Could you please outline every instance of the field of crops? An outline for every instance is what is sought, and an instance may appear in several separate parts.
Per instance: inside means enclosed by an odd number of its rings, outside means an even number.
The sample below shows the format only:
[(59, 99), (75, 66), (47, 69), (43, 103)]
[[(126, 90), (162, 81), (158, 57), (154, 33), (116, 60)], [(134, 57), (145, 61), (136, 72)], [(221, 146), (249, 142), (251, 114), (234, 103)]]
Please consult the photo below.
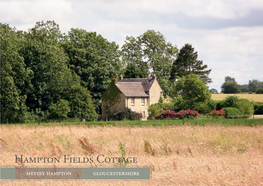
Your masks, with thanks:
[(124, 149), (126, 153), (126, 157), (137, 157), (138, 163), (134, 164), (128, 164), (127, 167), (137, 167), (150, 166), (152, 171), (152, 179), (141, 181), (129, 181), (125, 180), (119, 181), (106, 180), (102, 181), (89, 180), (84, 181), (70, 180), (51, 181), (47, 180), (2, 180), (1, 185), (94, 185), (208, 185), (263, 185), (263, 125), (253, 127), (245, 126), (232, 126), (214, 125), (198, 126), (190, 125), (154, 126), (136, 126), (132, 127), (128, 126), (98, 126), (90, 127), (82, 125), (55, 126), (5, 125), (0, 125), (0, 142), (1, 154), (0, 163), (1, 167), (30, 167), (34, 166), (43, 167), (66, 167), (121, 167), (118, 163), (101, 164), (97, 162), (85, 164), (58, 163), (54, 164), (15, 163), (15, 155), (22, 155), (25, 157), (63, 157), (63, 155), (68, 155), (72, 157), (95, 157), (101, 154), (110, 157), (117, 157), (121, 156), (119, 143), (124, 144)]
[(222, 100), (226, 98), (228, 96), (232, 96), (234, 95), (240, 97), (238, 98), (243, 98), (247, 99), (251, 101), (258, 102), (263, 102), (263, 94), (212, 94), (212, 100)]

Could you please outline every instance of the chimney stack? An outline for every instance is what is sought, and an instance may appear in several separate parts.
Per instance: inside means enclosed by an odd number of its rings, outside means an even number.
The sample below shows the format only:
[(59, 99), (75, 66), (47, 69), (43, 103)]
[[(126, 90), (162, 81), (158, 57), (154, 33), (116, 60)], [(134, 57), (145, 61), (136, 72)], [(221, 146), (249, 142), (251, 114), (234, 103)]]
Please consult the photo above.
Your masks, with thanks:
[(152, 79), (156, 80), (157, 78), (158, 77), (154, 74), (152, 78)]
[(117, 79), (116, 78), (112, 78), (112, 84), (116, 84), (117, 83)]
[(119, 82), (121, 80), (123, 80), (123, 78), (122, 73), (119, 78)]

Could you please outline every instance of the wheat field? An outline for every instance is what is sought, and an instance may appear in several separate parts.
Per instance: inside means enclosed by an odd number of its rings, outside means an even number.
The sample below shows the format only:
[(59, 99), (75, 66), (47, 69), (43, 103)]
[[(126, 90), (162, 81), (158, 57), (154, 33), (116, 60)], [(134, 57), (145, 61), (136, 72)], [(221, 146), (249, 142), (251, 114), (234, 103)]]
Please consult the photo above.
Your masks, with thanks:
[(248, 99), (250, 101), (259, 102), (263, 102), (263, 94), (211, 94), (212, 96), (212, 100), (222, 100), (226, 98), (228, 96), (236, 96), (240, 98)]
[[(114, 127), (110, 126), (104, 127), (70, 126), (50, 126), (46, 127), (40, 126), (9, 126), (1, 125), (0, 138), (1, 155), (0, 162), (1, 167), (99, 167), (119, 167), (118, 163), (101, 164), (97, 163), (83, 164), (58, 163), (54, 164), (15, 163), (15, 155), (46, 157), (55, 156), (60, 157), (67, 155), (79, 157), (83, 156), (96, 156), (100, 154), (107, 156), (120, 156), (119, 145), (121, 143), (125, 144), (126, 157), (137, 157), (138, 162), (135, 164), (128, 164), (127, 167), (151, 167), (151, 180), (145, 180), (141, 181), (135, 180), (114, 180), (101, 180), (97, 181), (91, 180), (61, 180), (57, 181), (43, 180), (1, 180), (1, 185), (101, 185), (263, 185), (263, 126), (252, 127), (228, 126), (215, 125), (211, 126), (187, 126), (147, 127)], [(88, 148), (82, 148), (84, 144)]]

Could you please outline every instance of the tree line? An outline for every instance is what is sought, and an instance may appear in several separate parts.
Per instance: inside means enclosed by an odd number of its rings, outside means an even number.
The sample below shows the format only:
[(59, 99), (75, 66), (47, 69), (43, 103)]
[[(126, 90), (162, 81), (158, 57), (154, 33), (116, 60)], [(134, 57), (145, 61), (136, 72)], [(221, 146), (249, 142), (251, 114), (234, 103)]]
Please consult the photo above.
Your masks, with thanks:
[(235, 78), (229, 77), (231, 76), (227, 76), (225, 77), (225, 81), (222, 85), (221, 88), (221, 92), (224, 93), (239, 93), (243, 92), (248, 93), (252, 93), (263, 94), (263, 82), (258, 80), (252, 79), (254, 80), (249, 80), (248, 84), (245, 84), (241, 85), (236, 82)]
[[(27, 31), (20, 31), (10, 27), (9, 25), (0, 23), (1, 53), (1, 123), (22, 123), (36, 120), (41, 121), (46, 121), (50, 119), (81, 118), (81, 119), (92, 120), (100, 119), (101, 109), (101, 97), (109, 85), (112, 78), (117, 78), (121, 74), (126, 78), (146, 78), (156, 74), (160, 85), (164, 91), (164, 95), (173, 97), (182, 94), (188, 96), (185, 90), (194, 89), (193, 85), (189, 86), (187, 80), (194, 82), (198, 79), (198, 84), (205, 89), (205, 92), (209, 91), (206, 85), (213, 81), (208, 76), (212, 69), (207, 70), (207, 65), (203, 65), (203, 61), (198, 60), (198, 55), (191, 44), (185, 44), (180, 50), (174, 45), (167, 41), (161, 33), (153, 30), (149, 30), (137, 37), (127, 36), (124, 45), (120, 48), (115, 42), (111, 42), (95, 32), (87, 32), (86, 30), (78, 28), (73, 28), (66, 34), (61, 33), (59, 25), (52, 21), (42, 22), (37, 22), (35, 26)], [(180, 82), (176, 87), (177, 81)]]

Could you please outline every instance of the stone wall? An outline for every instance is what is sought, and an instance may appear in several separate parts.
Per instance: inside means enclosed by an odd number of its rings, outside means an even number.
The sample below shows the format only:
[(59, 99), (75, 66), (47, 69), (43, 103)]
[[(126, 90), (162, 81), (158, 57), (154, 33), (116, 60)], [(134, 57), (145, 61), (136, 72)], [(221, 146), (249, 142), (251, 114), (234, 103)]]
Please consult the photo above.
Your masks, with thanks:
[(150, 99), (149, 101), (149, 105), (151, 105), (157, 103), (158, 103), (159, 100), (162, 95), (161, 94), (162, 90), (160, 86), (159, 85), (159, 84), (155, 79), (154, 83), (153, 83), (151, 88), (149, 92)]
[(135, 112), (143, 114), (144, 110), (145, 112), (145, 118), (141, 118), (144, 120), (146, 120), (149, 115), (148, 114), (148, 98), (144, 98), (145, 102), (144, 100), (144, 105), (142, 105), (142, 98), (134, 98), (134, 105), (132, 105), (132, 98), (126, 98), (126, 107), (132, 110), (132, 111), (136, 111)]
[(108, 102), (102, 102), (102, 118), (105, 119), (108, 114), (109, 116), (109, 113), (117, 113), (125, 110), (125, 103), (126, 97), (123, 95), (125, 94), (119, 93), (115, 103), (110, 106), (110, 105), (106, 103)]

